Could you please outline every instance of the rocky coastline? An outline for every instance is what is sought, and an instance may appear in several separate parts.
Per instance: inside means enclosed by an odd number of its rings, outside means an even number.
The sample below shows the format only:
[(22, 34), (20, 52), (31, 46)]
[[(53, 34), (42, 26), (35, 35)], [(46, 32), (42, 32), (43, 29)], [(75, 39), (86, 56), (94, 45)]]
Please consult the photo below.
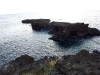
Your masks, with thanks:
[(86, 50), (82, 50), (75, 55), (67, 55), (60, 57), (62, 58), (54, 57), (45, 57), (39, 60), (34, 60), (34, 58), (28, 55), (23, 55), (19, 57), (18, 57), (14, 60), (11, 61), (11, 62), (4, 64), (0, 70), (0, 75), (100, 75), (100, 52), (96, 50), (95, 49), (92, 53), (88, 53), (90, 52)]
[[(36, 60), (32, 57), (28, 55), (21, 55), (21, 56), (16, 58), (16, 59), (4, 64), (1, 68), (0, 71), (0, 75), (100, 75), (100, 52), (97, 50), (95, 50), (91, 53), (90, 54), (88, 50), (83, 50), (85, 49), (81, 50), (81, 51), (74, 55), (65, 55), (61, 57), (52, 56), (50, 57), (45, 56), (45, 57), (38, 60)], [(49, 39), (63, 41), (72, 38), (72, 39), (76, 39), (93, 36), (100, 36), (100, 31), (98, 29), (94, 28), (89, 28), (88, 26), (89, 24), (80, 23), (76, 23), (58, 22), (50, 22), (50, 20), (48, 19), (25, 19), (27, 20), (22, 20), (22, 23), (30, 23), (34, 31), (35, 30), (40, 30), (38, 31), (42, 30), (40, 29), (49, 30), (49, 34), (53, 34), (53, 36)]]
[(88, 37), (96, 36), (100, 36), (100, 31), (98, 29), (94, 28), (90, 28), (89, 25), (90, 24), (79, 23), (75, 23), (61, 22), (54, 22), (56, 21), (51, 22), (50, 19), (25, 19), (27, 20), (22, 20), (22, 23), (30, 23), (32, 27), (33, 30), (39, 30), (37, 31), (44, 30), (48, 30), (49, 32), (47, 33), (54, 35), (50, 38), (49, 39), (56, 41), (63, 41), (71, 39), (78, 39)]

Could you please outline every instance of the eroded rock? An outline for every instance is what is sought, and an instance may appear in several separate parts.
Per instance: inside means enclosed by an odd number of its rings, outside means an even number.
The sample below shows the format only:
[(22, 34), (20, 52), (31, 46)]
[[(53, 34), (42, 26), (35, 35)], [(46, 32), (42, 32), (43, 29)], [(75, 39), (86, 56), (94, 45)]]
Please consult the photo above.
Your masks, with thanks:
[(22, 71), (25, 71), (30, 69), (33, 62), (34, 62), (34, 58), (31, 57), (27, 55), (21, 55), (23, 56), (19, 57), (12, 61), (4, 65), (1, 69), (2, 73), (5, 75), (17, 75), (21, 74)]
[(89, 24), (79, 23), (75, 23), (61, 22), (53, 22), (55, 21), (51, 22), (50, 23), (50, 19), (25, 19), (27, 20), (22, 20), (22, 23), (31, 23), (32, 29), (35, 30), (39, 30), (39, 31), (43, 29), (44, 30), (49, 30), (49, 34), (50, 34), (54, 35), (50, 38), (48, 38), (56, 41), (63, 41), (71, 39), (77, 39), (93, 36), (100, 36), (100, 31), (98, 29), (94, 28), (89, 28), (89, 26), (88, 28)]
[(66, 56), (62, 57), (62, 60), (59, 60), (56, 64), (56, 68), (60, 70), (67, 75), (100, 75), (100, 68), (99, 70), (100, 64), (100, 52), (96, 51), (95, 51), (92, 53), (87, 52), (89, 51), (83, 50), (81, 51), (75, 55)]
[(48, 66), (50, 61), (53, 61), (51, 60), (55, 61), (55, 60), (57, 61), (54, 68), (50, 71), (50, 74), (53, 75), (100, 75), (100, 52), (96, 50), (93, 51), (93, 53), (89, 53), (89, 51), (85, 50), (81, 50), (81, 51), (76, 54), (77, 55), (72, 55), (62, 56), (62, 58), (53, 57), (47, 58), (49, 57), (45, 57), (39, 60), (35, 61), (34, 58), (31, 57), (27, 55), (23, 55), (8, 63), (4, 65), (3, 66), (0, 71), (0, 75), (21, 75), (23, 73), (27, 72), (31, 70), (38, 71), (38, 72), (44, 69), (44, 67)]

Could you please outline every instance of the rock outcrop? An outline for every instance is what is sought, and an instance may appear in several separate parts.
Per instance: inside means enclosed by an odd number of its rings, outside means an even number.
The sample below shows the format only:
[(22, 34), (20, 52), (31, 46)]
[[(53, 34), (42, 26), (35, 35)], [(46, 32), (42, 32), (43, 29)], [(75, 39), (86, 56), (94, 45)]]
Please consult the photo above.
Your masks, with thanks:
[(20, 75), (22, 73), (20, 72), (26, 71), (30, 69), (33, 62), (34, 62), (34, 58), (31, 57), (27, 55), (21, 55), (23, 56), (19, 57), (12, 61), (6, 64), (1, 68), (1, 73), (2, 71), (3, 75)]
[(52, 24), (52, 28), (50, 32), (48, 32), (54, 35), (50, 38), (48, 39), (56, 40), (65, 41), (63, 40), (74, 39), (78, 39), (87, 37), (96, 36), (100, 36), (100, 31), (98, 29), (94, 28), (89, 28), (89, 26), (88, 28), (89, 24), (79, 23), (67, 23), (59, 22), (55, 22)]
[(40, 22), (43, 23), (41, 22), (49, 23), (50, 21), (50, 19), (26, 19), (21, 21), (23, 22), (21, 23), (29, 23), (36, 22)]
[(49, 34), (50, 34), (54, 35), (50, 38), (49, 39), (55, 40), (62, 41), (70, 39), (76, 39), (92, 36), (100, 36), (100, 31), (98, 29), (94, 28), (89, 28), (89, 26), (88, 28), (89, 24), (79, 23), (75, 23), (61, 22), (50, 22), (50, 19), (25, 19), (27, 20), (22, 20), (22, 23), (31, 23), (32, 29), (35, 30), (40, 30), (44, 29), (45, 30), (49, 30)]
[[(56, 62), (53, 68), (49, 70), (50, 71), (49, 74), (52, 75), (100, 75), (100, 52), (96, 50), (93, 51), (93, 53), (89, 53), (89, 51), (85, 50), (81, 50), (80, 52), (75, 55), (72, 55), (62, 56), (62, 58), (53, 57), (47, 58), (49, 57), (45, 57), (42, 59), (35, 61), (34, 58), (31, 57), (27, 55), (23, 55), (8, 63), (4, 65), (3, 66), (0, 70), (0, 75), (22, 75), (24, 72), (24, 74), (29, 71), (31, 70), (40, 72), (41, 74), (35, 74), (36, 75), (45, 75), (41, 73), (41, 72), (45, 67), (49, 65), (49, 64), (52, 60), (55, 61), (56, 61)], [(48, 72), (48, 69), (47, 67), (46, 69), (47, 71), (45, 72)], [(33, 74), (29, 74), (29, 75), (33, 75)], [(55, 62), (50, 63), (52, 64)]]
[(26, 20), (22, 20), (22, 23), (30, 23), (33, 22), (31, 21), (35, 19), (24, 19)]
[(89, 51), (83, 50), (81, 51), (75, 55), (71, 55), (65, 56), (62, 57), (62, 60), (59, 60), (56, 65), (56, 68), (60, 70), (67, 75), (100, 75), (100, 52), (96, 51), (92, 51), (94, 52), (92, 53), (87, 52)]
[(41, 71), (41, 70), (45, 68), (43, 67), (46, 67), (49, 63), (51, 60), (55, 60), (59, 58), (55, 57), (51, 57), (49, 58), (46, 56), (43, 58), (39, 60), (35, 61), (34, 58), (27, 55), (23, 55), (10, 62), (3, 65), (3, 66), (0, 70), (0, 75), (21, 75), (25, 72), (27, 72), (31, 70), (36, 71)]

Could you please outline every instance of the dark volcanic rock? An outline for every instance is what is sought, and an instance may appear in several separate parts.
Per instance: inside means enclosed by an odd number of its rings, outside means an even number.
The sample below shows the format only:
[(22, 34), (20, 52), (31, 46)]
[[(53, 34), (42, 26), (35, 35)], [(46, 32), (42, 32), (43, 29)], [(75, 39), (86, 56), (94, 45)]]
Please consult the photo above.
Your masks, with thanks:
[(90, 24), (78, 23), (74, 23), (60, 22), (53, 22), (52, 24), (52, 28), (50, 32), (48, 32), (54, 35), (50, 38), (48, 39), (56, 40), (65, 41), (63, 40), (73, 39), (77, 39), (86, 37), (91, 36), (95, 36), (96, 35), (100, 36), (100, 31), (95, 28), (89, 28), (88, 25)]
[(1, 70), (0, 71), (0, 75), (4, 75)]
[(93, 51), (93, 53), (89, 53), (89, 51), (85, 50), (81, 50), (80, 52), (75, 55), (72, 55), (62, 56), (62, 58), (53, 57), (47, 58), (49, 57), (45, 57), (42, 59), (35, 61), (34, 58), (31, 57), (27, 55), (23, 55), (8, 63), (3, 66), (0, 71), (0, 75), (21, 75), (24, 71), (24, 73), (31, 70), (38, 71), (38, 72), (44, 69), (44, 67), (48, 66), (50, 62), (51, 61), (53, 60), (54, 61), (56, 60), (57, 61), (56, 64), (52, 70), (51, 69), (50, 75), (100, 75), (100, 52), (96, 50)]
[(1, 69), (0, 74), (3, 75), (1, 74), (6, 75), (20, 75), (24, 72), (26, 72), (30, 70), (34, 70), (34, 71), (38, 70), (39, 71), (43, 69), (43, 68), (49, 64), (49, 59), (46, 57), (45, 57), (42, 59), (35, 61), (34, 58), (31, 57), (27, 55), (21, 55), (23, 56), (19, 57), (12, 61), (4, 65), (3, 66)]
[(32, 28), (35, 30), (48, 29), (49, 29), (50, 24), (49, 26), (50, 19), (36, 19), (32, 21), (31, 24)]
[(22, 20), (22, 23), (31, 23), (33, 19), (24, 19), (26, 20)]
[(1, 68), (1, 72), (5, 75), (17, 75), (21, 74), (21, 72), (25, 71), (30, 69), (33, 62), (34, 62), (34, 58), (31, 57), (27, 55), (22, 55), (21, 57), (17, 58), (14, 60), (6, 64)]
[(100, 35), (100, 31), (95, 28), (89, 28), (88, 31), (87, 36), (91, 36)]
[(56, 64), (56, 68), (60, 70), (67, 75), (100, 75), (100, 52), (96, 51), (95, 51), (92, 53), (87, 52), (89, 51), (83, 50), (81, 51), (75, 55), (66, 56), (62, 57), (62, 60), (59, 60)]
[(22, 55), (22, 56), (15, 59), (15, 61), (17, 61), (23, 63), (33, 63), (34, 62), (34, 58), (31, 57), (27, 55)]
[(32, 29), (36, 30), (47, 29), (49, 28), (49, 24), (47, 23), (36, 22), (32, 22), (31, 25), (32, 25)]
[(50, 34), (54, 35), (50, 38), (49, 39), (61, 41), (72, 39), (78, 39), (91, 36), (100, 36), (100, 31), (95, 28), (89, 28), (88, 25), (90, 24), (79, 23), (75, 23), (61, 22), (50, 22), (50, 19), (25, 19), (27, 20), (22, 20), (22, 23), (31, 23), (32, 29), (37, 30), (42, 30), (40, 29), (49, 30), (49, 34)]
[(50, 19), (26, 19), (21, 21), (23, 22), (21, 23), (30, 23), (35, 22), (39, 22), (44, 23), (42, 22), (49, 23), (50, 21)]

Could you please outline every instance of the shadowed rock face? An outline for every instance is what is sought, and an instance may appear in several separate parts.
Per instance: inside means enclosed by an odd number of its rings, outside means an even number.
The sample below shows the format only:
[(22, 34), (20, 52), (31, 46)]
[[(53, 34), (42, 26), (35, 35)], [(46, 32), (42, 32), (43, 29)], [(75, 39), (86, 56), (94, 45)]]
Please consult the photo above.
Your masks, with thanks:
[(50, 19), (25, 19), (27, 20), (22, 20), (22, 23), (31, 23), (32, 29), (35, 30), (40, 30), (44, 29), (45, 30), (49, 30), (49, 34), (53, 34), (54, 35), (50, 38), (49, 39), (62, 41), (70, 39), (76, 39), (92, 36), (100, 36), (100, 31), (95, 28), (91, 28), (87, 27), (89, 26), (89, 24), (79, 23), (75, 23), (61, 22), (50, 22)]
[(43, 69), (45, 65), (46, 67), (49, 63), (49, 59), (46, 57), (45, 57), (42, 59), (35, 61), (34, 58), (31, 57), (27, 55), (23, 55), (10, 62), (5, 64), (5, 66), (4, 64), (0, 71), (0, 75), (20, 75), (24, 72), (26, 72), (30, 70), (35, 70), (33, 71), (38, 70), (39, 71)]
[(49, 39), (55, 40), (62, 41), (70, 39), (78, 39), (87, 37), (92, 36), (100, 36), (100, 31), (95, 28), (89, 28), (88, 25), (90, 24), (78, 23), (73, 23), (59, 22), (54, 22), (52, 23), (51, 21), (51, 25), (52, 25), (50, 32), (49, 30), (49, 33), (54, 35), (50, 38)]
[(89, 51), (83, 50), (81, 51), (75, 55), (71, 55), (65, 56), (62, 57), (62, 60), (59, 60), (56, 64), (56, 68), (60, 70), (67, 75), (100, 75), (100, 52), (96, 51), (92, 51), (94, 52), (92, 53), (87, 52)]
[(1, 73), (2, 71), (3, 75), (20, 75), (22, 71), (26, 71), (30, 69), (33, 62), (34, 62), (34, 58), (31, 57), (27, 55), (21, 55), (23, 56), (19, 57), (12, 61), (6, 64), (1, 68)]
[(49, 24), (47, 23), (36, 22), (32, 22), (31, 25), (32, 25), (32, 29), (37, 30), (45, 29), (45, 30), (49, 29)]

